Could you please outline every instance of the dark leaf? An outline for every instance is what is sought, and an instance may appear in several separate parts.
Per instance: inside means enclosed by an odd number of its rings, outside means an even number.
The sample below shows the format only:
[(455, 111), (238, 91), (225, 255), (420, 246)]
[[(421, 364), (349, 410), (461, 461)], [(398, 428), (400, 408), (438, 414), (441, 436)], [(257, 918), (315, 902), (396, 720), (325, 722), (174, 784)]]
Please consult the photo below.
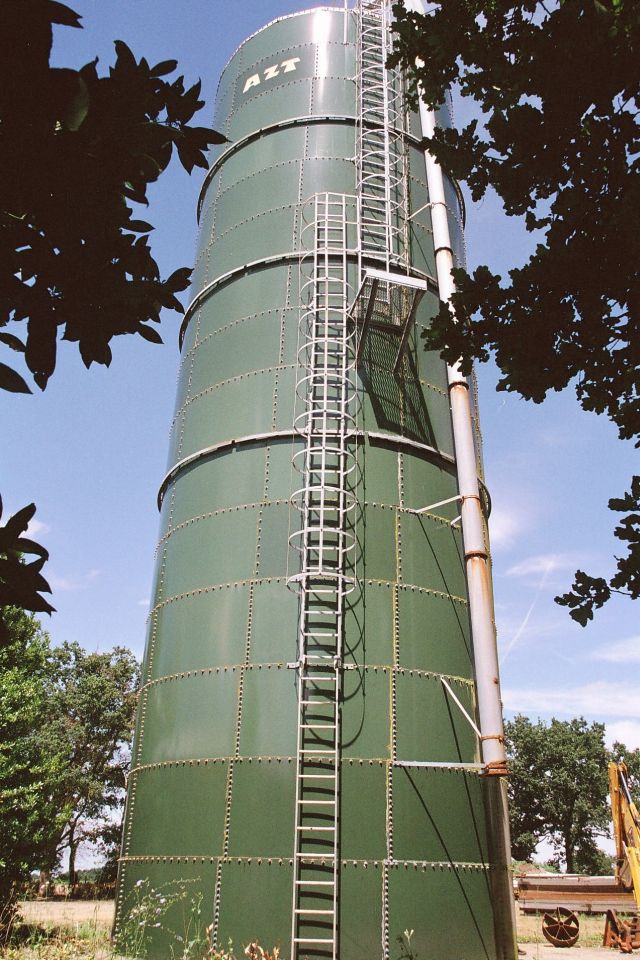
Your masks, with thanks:
[(146, 197), (146, 187), (135, 185), (129, 181), (125, 181), (123, 191), (124, 196), (138, 203), (148, 206), (148, 201)]
[(0, 342), (3, 342), (16, 352), (24, 353), (25, 349), (24, 343), (16, 336), (8, 333), (0, 332)]
[(47, 15), (52, 23), (78, 28), (82, 28), (81, 22), (82, 17), (70, 8), (57, 0), (46, 0)]
[(36, 613), (45, 613), (50, 615), (51, 613), (55, 612), (55, 609), (47, 600), (36, 593), (32, 593), (31, 596), (24, 598), (21, 603), (17, 604), (10, 600), (9, 604), (19, 606), (26, 610)]
[(51, 312), (43, 314), (33, 314), (28, 321), (28, 331), (25, 355), (27, 365), (32, 372), (36, 382), (41, 389), (45, 389), (47, 381), (55, 369), (57, 340), (57, 327), (55, 314)]
[(32, 391), (21, 376), (11, 368), (0, 362), (0, 388), (10, 392), (30, 394)]
[(41, 545), (27, 538), (20, 537), (15, 541), (14, 548), (15, 549), (23, 553), (35, 554), (47, 560), (49, 555), (47, 550)]
[(189, 285), (193, 269), (185, 267), (175, 271), (169, 276), (165, 282), (168, 288), (174, 292), (186, 289)]
[(611, 593), (609, 586), (604, 578), (595, 578), (577, 570), (571, 592), (555, 597), (555, 602), (560, 605), (567, 606), (571, 609), (570, 616), (584, 628), (588, 621), (593, 619), (594, 609), (600, 608), (609, 600)]
[(75, 92), (67, 103), (63, 119), (65, 127), (72, 131), (78, 130), (88, 114), (90, 102), (89, 92), (86, 84), (81, 74), (74, 71), (75, 75)]
[(48, 583), (41, 574), (40, 571), (45, 561), (43, 557), (31, 563), (24, 565), (24, 571), (30, 588), (37, 592), (41, 592), (52, 593), (51, 589)]
[(4, 528), (0, 528), (0, 541), (2, 550), (15, 549), (14, 543), (27, 528), (36, 511), (36, 505), (31, 503), (20, 510), (9, 519)]
[(136, 220), (131, 220), (126, 225), (129, 230), (136, 232), (142, 233), (146, 233), (151, 231), (155, 228), (152, 225), (144, 221)]
[(155, 329), (141, 324), (138, 328), (138, 333), (146, 340), (150, 342), (161, 344), (163, 343), (162, 337), (160, 335)]
[(176, 60), (166, 60), (157, 64), (150, 69), (150, 76), (157, 77), (163, 76), (174, 71), (178, 65)]
[(132, 52), (125, 42), (117, 39), (114, 43), (117, 56), (116, 69), (123, 70), (129, 73), (133, 73), (137, 68), (138, 64)]
[[(47, 557), (43, 556), (33, 561), (28, 564), (29, 570), (35, 572), (39, 573), (42, 569), (45, 563), (48, 559), (48, 552), (44, 551), (47, 553)], [(51, 592), (51, 591), (47, 584), (46, 592)]]
[(185, 309), (182, 303), (175, 297), (171, 296), (165, 300), (165, 306), (169, 309), (175, 310), (177, 312), (181, 314), (185, 314)]

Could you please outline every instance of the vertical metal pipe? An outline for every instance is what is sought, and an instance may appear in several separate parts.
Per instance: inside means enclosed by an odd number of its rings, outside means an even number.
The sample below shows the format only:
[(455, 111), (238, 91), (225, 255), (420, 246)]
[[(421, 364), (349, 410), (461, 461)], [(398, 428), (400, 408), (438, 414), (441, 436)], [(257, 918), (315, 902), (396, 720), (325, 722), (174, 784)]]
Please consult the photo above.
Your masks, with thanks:
[[(494, 860), (497, 868), (493, 878), (495, 928), (499, 957), (510, 960), (518, 954), (515, 936), (515, 907), (511, 883), (510, 835), (506, 797), (506, 782), (503, 778), (507, 773), (493, 601), (488, 553), (477, 472), (476, 457), (468, 382), (457, 364), (447, 366), (447, 373), (461, 510), (465, 565), (468, 589), (482, 756), (488, 778), (487, 793)], [(454, 265), (442, 170), (433, 155), (425, 151), (425, 166), (431, 213), (439, 296), (447, 304), (456, 290), (451, 271)], [(420, 98), (419, 109), (423, 137), (433, 137), (436, 125), (434, 112)], [(422, 0), (405, 0), (405, 6), (421, 14), (425, 13)]]
[[(478, 706), (482, 739), (482, 750), (487, 774), (506, 775), (506, 761), (492, 595), (490, 584), (489, 561), (478, 481), (468, 381), (460, 371), (459, 364), (446, 366), (448, 381), (462, 519), (463, 538), (475, 662)], [(430, 203), (439, 295), (442, 301), (449, 303), (455, 288), (451, 272), (454, 265), (447, 213), (442, 170), (433, 156), (425, 151), (425, 164)], [(421, 99), (419, 107), (423, 137), (432, 137), (435, 130), (435, 115)], [(423, 13), (421, 0), (407, 0), (407, 8)]]
[[(510, 834), (506, 798), (506, 782), (502, 779), (507, 773), (493, 602), (488, 554), (477, 473), (476, 457), (468, 382), (456, 364), (447, 366), (447, 373), (461, 510), (464, 552), (469, 602), (482, 755), (486, 774), (493, 781), (487, 784), (488, 803), (492, 842), (492, 853), (497, 869), (492, 878), (497, 948), (502, 959), (517, 957), (515, 934), (515, 907), (511, 882)], [(437, 275), (440, 299), (449, 303), (455, 287), (451, 271), (454, 265), (447, 215), (442, 169), (430, 153), (425, 151), (425, 163), (432, 219)], [(435, 115), (421, 100), (420, 113), (423, 137), (434, 136)]]

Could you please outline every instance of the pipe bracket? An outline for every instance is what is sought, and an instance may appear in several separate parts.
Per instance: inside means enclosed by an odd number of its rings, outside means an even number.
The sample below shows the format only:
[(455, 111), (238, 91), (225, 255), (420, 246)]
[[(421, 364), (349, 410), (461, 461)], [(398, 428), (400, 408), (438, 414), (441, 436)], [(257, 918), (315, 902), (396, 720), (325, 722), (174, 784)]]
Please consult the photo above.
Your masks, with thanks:
[(509, 771), (505, 760), (497, 760), (495, 761), (491, 761), (485, 764), (483, 776), (509, 776)]

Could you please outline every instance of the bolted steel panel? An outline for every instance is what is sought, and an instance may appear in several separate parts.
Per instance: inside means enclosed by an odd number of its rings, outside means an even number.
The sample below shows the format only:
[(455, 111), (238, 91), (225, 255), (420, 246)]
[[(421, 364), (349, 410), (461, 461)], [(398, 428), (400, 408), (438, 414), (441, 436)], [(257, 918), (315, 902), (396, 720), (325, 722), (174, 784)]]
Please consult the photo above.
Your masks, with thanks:
[[(135, 816), (129, 847), (131, 856), (147, 854), (146, 824), (153, 823), (157, 832), (172, 837), (172, 852), (174, 856), (214, 856), (217, 852), (216, 834), (223, 829), (224, 804), (227, 776), (227, 763), (198, 763), (184, 761), (162, 766), (144, 767), (132, 772), (132, 788), (135, 792)], [(165, 802), (167, 796), (181, 796), (181, 816), (176, 818), (174, 809)], [(202, 810), (212, 811), (210, 818), (202, 818)]]
[(220, 942), (227, 948), (228, 940), (232, 941), (238, 953), (243, 954), (242, 946), (255, 939), (269, 948), (276, 946), (285, 946), (291, 905), (292, 866), (287, 858), (254, 857), (241, 859), (237, 858), (223, 862), (220, 871)]
[[(413, 930), (412, 947), (417, 956), (452, 957), (463, 957), (467, 960), (486, 960), (496, 955), (491, 911), (487, 909), (489, 894), (486, 870), (481, 867), (445, 864), (394, 865), (389, 871), (389, 894), (390, 908), (389, 923), (395, 938), (405, 930)], [(416, 916), (420, 917), (420, 923), (413, 923)]]

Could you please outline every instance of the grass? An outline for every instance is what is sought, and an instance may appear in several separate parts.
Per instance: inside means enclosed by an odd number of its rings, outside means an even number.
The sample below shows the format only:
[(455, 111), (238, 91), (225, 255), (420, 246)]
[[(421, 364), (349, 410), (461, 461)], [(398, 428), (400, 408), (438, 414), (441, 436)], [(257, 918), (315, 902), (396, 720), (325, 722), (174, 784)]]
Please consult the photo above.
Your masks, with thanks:
[[(578, 912), (579, 930), (579, 937), (577, 945), (584, 947), (592, 947), (601, 946), (604, 929), (605, 918), (603, 914), (590, 915)], [(542, 931), (542, 914), (519, 914), (517, 918), (518, 942), (523, 943), (538, 944), (546, 944), (549, 942), (544, 937)]]
[[(0, 950), (0, 960), (116, 960), (110, 940), (110, 922), (96, 913), (92, 919), (78, 921), (53, 923), (37, 919), (37, 910), (28, 909), (29, 920), (16, 923), (9, 943)], [(604, 927), (604, 916), (579, 914), (580, 934), (577, 946), (590, 947), (601, 946)], [(518, 942), (530, 944), (548, 944), (542, 933), (542, 915), (528, 915), (518, 914)], [(42, 904), (42, 912), (46, 915), (46, 904)]]
[[(135, 885), (129, 907), (127, 922), (121, 928), (117, 944), (109, 940), (113, 918), (113, 901), (26, 901), (20, 904), (18, 919), (13, 923), (8, 940), (0, 948), (0, 960), (123, 960), (119, 953), (131, 957), (147, 957), (153, 946), (152, 938), (157, 928), (163, 928), (168, 954), (175, 960), (280, 960), (279, 949), (265, 950), (255, 941), (245, 945), (234, 953), (231, 943), (223, 950), (212, 950), (202, 916), (201, 896), (192, 897), (187, 882), (172, 882), (153, 889), (145, 879)], [(170, 909), (174, 912), (169, 923), (165, 923)]]
[(18, 921), (14, 926), (8, 944), (0, 950), (3, 960), (107, 960), (112, 954), (108, 928), (96, 922), (86, 922), (69, 925), (60, 925), (25, 923)]

